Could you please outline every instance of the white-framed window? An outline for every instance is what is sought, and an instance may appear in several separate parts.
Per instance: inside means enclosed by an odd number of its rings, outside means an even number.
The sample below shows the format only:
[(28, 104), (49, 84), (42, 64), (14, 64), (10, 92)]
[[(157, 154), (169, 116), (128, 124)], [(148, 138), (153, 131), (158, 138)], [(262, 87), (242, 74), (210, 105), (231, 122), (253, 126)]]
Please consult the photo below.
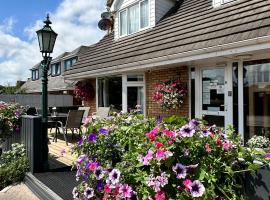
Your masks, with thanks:
[(33, 70), (32, 71), (32, 80), (34, 81), (39, 79), (39, 70), (37, 69)]
[(64, 61), (65, 69), (65, 70), (69, 70), (77, 61), (77, 57), (73, 57), (73, 58), (68, 59)]
[(61, 64), (59, 63), (54, 63), (56, 64), (52, 64), (51, 67), (51, 75), (53, 76), (57, 76), (61, 74)]
[(213, 7), (218, 7), (224, 4), (235, 1), (237, 0), (213, 0)]
[(122, 36), (128, 35), (137, 32), (146, 28), (149, 27), (149, 0), (142, 0), (124, 9), (119, 12), (119, 35)]

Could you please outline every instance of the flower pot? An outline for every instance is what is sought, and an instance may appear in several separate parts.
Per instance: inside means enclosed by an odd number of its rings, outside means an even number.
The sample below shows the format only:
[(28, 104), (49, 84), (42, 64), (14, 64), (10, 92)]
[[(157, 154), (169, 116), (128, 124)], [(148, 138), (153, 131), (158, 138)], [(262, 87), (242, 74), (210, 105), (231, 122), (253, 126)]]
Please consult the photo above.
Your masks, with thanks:
[(248, 199), (257, 200), (269, 200), (270, 198), (270, 167), (268, 166), (266, 166), (259, 169), (254, 172), (248, 173), (245, 174), (245, 192), (248, 198)]

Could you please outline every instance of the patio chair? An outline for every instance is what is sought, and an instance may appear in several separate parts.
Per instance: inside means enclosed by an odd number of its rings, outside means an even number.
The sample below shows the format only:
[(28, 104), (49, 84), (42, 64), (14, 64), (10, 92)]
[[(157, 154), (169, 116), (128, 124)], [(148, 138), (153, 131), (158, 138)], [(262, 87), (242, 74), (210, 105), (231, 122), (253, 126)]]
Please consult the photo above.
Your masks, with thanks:
[(84, 124), (85, 120), (88, 116), (89, 115), (90, 107), (79, 107), (78, 110), (83, 110), (84, 112), (82, 120), (82, 122), (80, 123)]
[[(70, 129), (72, 133), (72, 140), (73, 138), (75, 129), (78, 129), (79, 131), (79, 136), (82, 132), (81, 127), (81, 122), (83, 117), (84, 111), (85, 110), (69, 110), (65, 126), (61, 121), (56, 122), (58, 123), (58, 124), (53, 140), (53, 141), (57, 142), (57, 136), (58, 132), (62, 132), (63, 133), (66, 144), (68, 146), (67, 137), (66, 137), (68, 129)], [(58, 130), (60, 129), (61, 131)]]
[(93, 112), (92, 115), (93, 117), (94, 115), (100, 117), (101, 118), (105, 118), (109, 116), (110, 108), (111, 107), (98, 107), (98, 108), (97, 112)]

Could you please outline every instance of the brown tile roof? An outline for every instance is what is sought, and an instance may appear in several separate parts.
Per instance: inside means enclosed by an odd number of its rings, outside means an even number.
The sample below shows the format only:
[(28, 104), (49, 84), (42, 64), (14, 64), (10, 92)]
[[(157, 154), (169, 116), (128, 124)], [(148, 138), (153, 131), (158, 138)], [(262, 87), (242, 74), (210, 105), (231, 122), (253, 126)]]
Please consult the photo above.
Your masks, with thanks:
[(212, 0), (184, 0), (182, 4), (177, 7), (176, 12), (170, 13), (153, 28), (138, 33), (115, 41), (112, 34), (106, 36), (96, 44), (89, 47), (87, 52), (79, 56), (79, 61), (75, 64), (73, 68), (65, 73), (66, 77), (70, 77), (85, 72), (98, 69), (103, 69), (130, 63), (143, 61), (154, 58), (205, 48), (249, 39), (267, 35), (270, 35), (270, 1), (266, 0), (239, 0), (229, 4), (216, 8), (212, 8)]

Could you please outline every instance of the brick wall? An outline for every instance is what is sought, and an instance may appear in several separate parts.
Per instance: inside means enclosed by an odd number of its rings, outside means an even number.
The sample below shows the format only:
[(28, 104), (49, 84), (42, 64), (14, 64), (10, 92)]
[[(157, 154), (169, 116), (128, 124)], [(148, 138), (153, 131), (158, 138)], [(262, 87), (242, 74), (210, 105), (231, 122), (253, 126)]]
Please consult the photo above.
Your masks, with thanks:
[[(84, 106), (88, 107), (89, 105), (90, 109), (89, 115), (91, 115), (91, 113), (96, 112), (96, 97), (93, 98), (93, 99), (86, 101), (83, 102)], [(89, 81), (92, 85), (94, 89), (95, 94), (96, 92), (96, 79), (89, 79)]]
[(146, 72), (145, 76), (146, 80), (146, 113), (148, 117), (155, 117), (160, 116), (164, 117), (173, 115), (184, 116), (188, 117), (189, 115), (189, 101), (187, 96), (182, 106), (180, 109), (176, 109), (168, 111), (165, 111), (161, 110), (160, 105), (153, 101), (152, 99), (152, 95), (156, 84), (162, 82), (172, 79), (175, 79), (180, 77), (180, 80), (188, 85), (188, 67), (184, 66), (183, 67), (169, 68)]

